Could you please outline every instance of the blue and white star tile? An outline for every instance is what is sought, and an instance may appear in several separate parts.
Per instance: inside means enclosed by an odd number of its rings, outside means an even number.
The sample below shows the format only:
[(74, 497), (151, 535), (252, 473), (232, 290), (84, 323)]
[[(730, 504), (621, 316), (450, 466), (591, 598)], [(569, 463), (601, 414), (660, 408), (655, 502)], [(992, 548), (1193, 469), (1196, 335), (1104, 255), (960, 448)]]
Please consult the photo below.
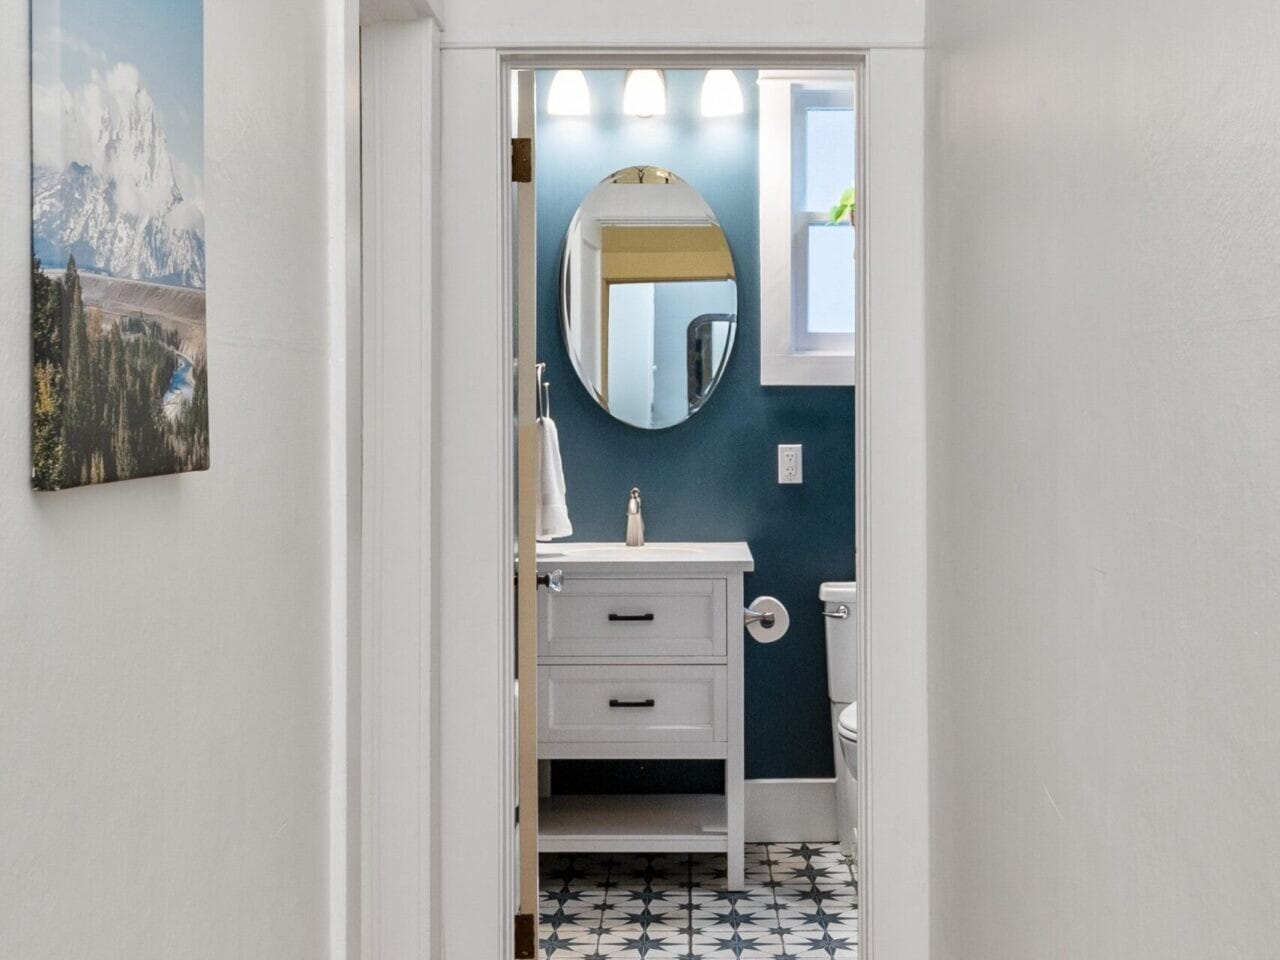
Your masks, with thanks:
[(853, 960), (857, 953), (857, 903), (856, 870), (834, 845), (798, 844), (750, 845), (746, 856), (747, 890), (724, 891), (724, 855), (560, 856), (543, 859), (545, 888), (540, 903), (543, 960), (830, 960)]
[(829, 904), (845, 908), (853, 905), (854, 900), (846, 888), (831, 886), (816, 886), (798, 887), (786, 886), (775, 890), (776, 901), (781, 908), (802, 909)]
[(545, 910), (540, 913), (539, 921), (541, 929), (548, 929), (555, 930), (563, 927), (584, 926), (598, 919), (600, 911), (595, 909), (576, 908), (571, 904), (568, 908), (558, 906), (553, 910)]
[(773, 934), (736, 931), (729, 929), (716, 929), (693, 936), (693, 953), (701, 960), (775, 960), (785, 949), (782, 939)]
[(780, 906), (778, 912), (778, 924), (785, 931), (803, 931), (807, 932), (824, 930), (831, 924), (832, 916), (827, 910), (820, 906), (809, 904), (802, 904), (789, 906)]
[(773, 878), (784, 885), (799, 884), (846, 887), (852, 882), (847, 868), (842, 865), (824, 864), (810, 860), (803, 863), (788, 863), (773, 868)]
[(777, 909), (773, 905), (752, 901), (745, 901), (733, 905), (693, 911), (692, 919), (695, 929), (712, 928), (722, 928), (764, 934), (777, 927), (778, 921)]
[(554, 903), (563, 909), (571, 904), (584, 902), (586, 890), (575, 890), (566, 888), (548, 890), (542, 898), (544, 909)]
[(665, 935), (661, 932), (639, 931), (627, 934), (611, 933), (602, 936), (597, 949), (611, 960), (672, 960), (687, 951), (688, 938), (673, 934)]
[(647, 932), (652, 936), (672, 937), (688, 939), (689, 915), (687, 910), (653, 911), (643, 908), (637, 912), (626, 910), (607, 910), (601, 915), (600, 924), (603, 935), (620, 936), (634, 936), (642, 932)]
[(810, 862), (816, 865), (836, 867), (849, 872), (855, 865), (853, 857), (844, 855), (836, 848), (824, 849), (820, 852), (811, 855)]
[(857, 960), (857, 943), (856, 936), (846, 935), (839, 931), (828, 931), (819, 935), (789, 934), (787, 938), (788, 947), (804, 960)]
[(722, 888), (699, 890), (694, 893), (702, 909), (712, 909), (722, 906), (728, 907), (735, 904), (765, 901), (772, 902), (774, 896), (773, 891), (767, 888), (750, 888), (743, 890), (731, 890)]
[(587, 938), (567, 935), (561, 931), (557, 930), (541, 936), (539, 942), (539, 948), (542, 956), (548, 958), (577, 958), (583, 949), (594, 946)]

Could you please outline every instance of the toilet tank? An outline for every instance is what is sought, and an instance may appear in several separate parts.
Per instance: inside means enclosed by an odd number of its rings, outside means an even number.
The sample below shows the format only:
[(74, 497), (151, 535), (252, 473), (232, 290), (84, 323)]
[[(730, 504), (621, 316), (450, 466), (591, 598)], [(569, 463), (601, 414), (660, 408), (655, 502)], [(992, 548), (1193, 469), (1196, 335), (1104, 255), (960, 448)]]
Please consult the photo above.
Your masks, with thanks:
[(825, 616), (828, 686), (829, 700), (839, 703), (849, 703), (857, 700), (857, 647), (856, 582), (827, 582), (820, 585), (819, 596), (824, 613), (834, 613), (842, 605), (848, 608), (848, 616), (843, 618)]

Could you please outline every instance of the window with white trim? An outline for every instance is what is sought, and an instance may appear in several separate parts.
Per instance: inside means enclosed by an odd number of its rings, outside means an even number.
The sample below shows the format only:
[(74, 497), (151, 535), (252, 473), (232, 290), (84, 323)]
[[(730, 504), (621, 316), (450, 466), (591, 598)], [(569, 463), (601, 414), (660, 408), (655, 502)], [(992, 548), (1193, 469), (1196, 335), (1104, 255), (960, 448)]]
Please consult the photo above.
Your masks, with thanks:
[(858, 287), (854, 218), (848, 210), (834, 223), (831, 215), (856, 180), (856, 146), (855, 81), (853, 73), (761, 71), (759, 149), (761, 281), (761, 382), (766, 385), (852, 385)]

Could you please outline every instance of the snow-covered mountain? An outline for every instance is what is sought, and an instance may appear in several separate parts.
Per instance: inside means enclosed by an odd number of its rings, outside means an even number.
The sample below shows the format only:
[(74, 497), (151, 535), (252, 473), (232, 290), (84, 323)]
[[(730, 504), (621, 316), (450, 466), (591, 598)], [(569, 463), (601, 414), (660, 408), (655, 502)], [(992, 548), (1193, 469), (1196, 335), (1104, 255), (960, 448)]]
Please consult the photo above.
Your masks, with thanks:
[(48, 267), (60, 267), (73, 255), (81, 269), (127, 278), (202, 288), (205, 284), (203, 217), (197, 205), (183, 198), (163, 129), (150, 96), (139, 86), (136, 70), (120, 64), (96, 85), (72, 95), (65, 93), (58, 99), (71, 160), (62, 168), (36, 166), (33, 187), (33, 225), (36, 255)]

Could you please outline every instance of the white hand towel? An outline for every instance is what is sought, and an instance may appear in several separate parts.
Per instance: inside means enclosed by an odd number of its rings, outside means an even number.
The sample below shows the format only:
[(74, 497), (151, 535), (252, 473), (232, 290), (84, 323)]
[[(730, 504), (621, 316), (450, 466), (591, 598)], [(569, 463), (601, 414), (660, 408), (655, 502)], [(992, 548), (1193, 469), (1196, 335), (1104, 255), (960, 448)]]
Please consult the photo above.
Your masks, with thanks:
[(539, 491), (537, 517), (537, 540), (544, 541), (572, 535), (573, 531), (567, 509), (565, 480), (556, 425), (550, 417), (544, 417), (538, 422), (539, 434), (538, 451), (539, 455), (538, 474)]

